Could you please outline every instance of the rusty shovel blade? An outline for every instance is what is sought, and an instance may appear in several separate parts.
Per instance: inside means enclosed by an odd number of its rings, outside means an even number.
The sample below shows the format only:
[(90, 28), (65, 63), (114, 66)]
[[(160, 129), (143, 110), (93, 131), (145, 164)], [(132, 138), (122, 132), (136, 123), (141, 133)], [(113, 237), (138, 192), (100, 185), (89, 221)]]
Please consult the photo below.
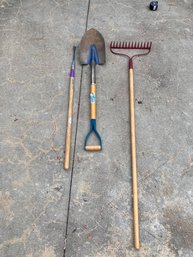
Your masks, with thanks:
[(94, 60), (96, 64), (97, 64), (101, 65), (105, 63), (105, 44), (103, 36), (96, 30), (93, 28), (87, 31), (86, 31), (81, 40), (80, 45), (80, 63), (83, 65), (91, 64), (91, 61)]

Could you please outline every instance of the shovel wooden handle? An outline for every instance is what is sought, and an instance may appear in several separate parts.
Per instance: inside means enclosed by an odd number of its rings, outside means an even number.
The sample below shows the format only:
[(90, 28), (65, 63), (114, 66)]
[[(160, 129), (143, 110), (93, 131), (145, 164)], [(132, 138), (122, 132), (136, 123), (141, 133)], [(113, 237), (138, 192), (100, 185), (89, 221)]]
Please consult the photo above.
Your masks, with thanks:
[(65, 151), (64, 169), (67, 170), (69, 169), (70, 163), (70, 157), (71, 143), (72, 125), (73, 108), (73, 104), (74, 86), (74, 78), (72, 77), (70, 77), (69, 95), (69, 99), (68, 114), (67, 125), (66, 134)]
[[(96, 83), (91, 83), (90, 90), (90, 129), (85, 139), (84, 145), (84, 149), (87, 151), (101, 151), (102, 149), (102, 141), (100, 136), (97, 130), (96, 125)], [(87, 142), (92, 132), (93, 133), (94, 133), (97, 138), (99, 142), (99, 144), (97, 145), (87, 145)]]
[(85, 148), (86, 151), (100, 151), (101, 150), (101, 146), (100, 145), (90, 146), (87, 145)]
[(130, 104), (130, 132), (131, 142), (131, 146), (132, 174), (132, 181), (133, 201), (133, 219), (134, 239), (134, 245), (136, 249), (139, 249), (140, 247), (139, 230), (139, 224), (138, 205), (138, 199), (137, 180), (137, 173), (136, 154), (136, 144), (135, 125), (135, 120), (134, 101), (134, 90), (133, 73), (133, 69), (134, 68), (130, 67), (129, 72), (129, 82)]
[(90, 87), (90, 119), (96, 119), (96, 84), (94, 83), (92, 83)]

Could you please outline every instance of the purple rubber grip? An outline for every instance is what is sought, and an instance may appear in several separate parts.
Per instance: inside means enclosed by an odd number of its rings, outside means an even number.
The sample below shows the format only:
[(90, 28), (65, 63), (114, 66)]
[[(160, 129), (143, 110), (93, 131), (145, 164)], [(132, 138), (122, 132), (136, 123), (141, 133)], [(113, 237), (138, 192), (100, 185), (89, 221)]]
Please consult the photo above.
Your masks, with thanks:
[(70, 77), (73, 77), (74, 79), (75, 75), (75, 70), (73, 69), (71, 69), (70, 73)]

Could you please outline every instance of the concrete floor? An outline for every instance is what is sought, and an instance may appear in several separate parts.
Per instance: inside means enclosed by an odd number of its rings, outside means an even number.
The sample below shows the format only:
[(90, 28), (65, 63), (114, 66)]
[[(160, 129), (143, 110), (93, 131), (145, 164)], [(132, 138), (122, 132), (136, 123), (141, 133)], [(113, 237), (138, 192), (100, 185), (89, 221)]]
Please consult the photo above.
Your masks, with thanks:
[[(148, 11), (148, 1), (104, 0), (93, 1), (63, 0), (0, 0), (0, 53), (1, 113), (0, 117), (1, 159), (1, 237), (0, 256), (5, 257), (167, 257), (193, 257), (193, 73), (193, 0), (177, 0), (161, 1), (157, 12)], [(73, 44), (78, 45), (85, 29), (92, 27), (98, 29), (104, 36), (106, 43), (106, 65), (97, 68), (98, 129), (102, 137), (104, 148), (101, 153), (88, 153), (83, 150), (83, 143), (89, 127), (89, 67), (80, 68), (77, 54), (72, 145), (73, 157), (73, 168), (67, 172), (63, 170), (64, 147), (68, 100), (68, 78)], [(110, 40), (133, 41), (153, 40), (152, 52), (147, 56), (135, 60), (135, 86), (138, 172), (140, 218), (141, 250), (136, 252), (133, 247), (129, 125), (127, 63), (126, 59), (111, 54), (109, 50)]]

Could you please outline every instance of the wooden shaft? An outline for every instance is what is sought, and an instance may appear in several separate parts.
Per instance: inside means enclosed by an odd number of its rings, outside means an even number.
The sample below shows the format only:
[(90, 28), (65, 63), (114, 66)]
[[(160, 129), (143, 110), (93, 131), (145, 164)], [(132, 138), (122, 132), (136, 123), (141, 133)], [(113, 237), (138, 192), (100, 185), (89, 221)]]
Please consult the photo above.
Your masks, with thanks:
[(67, 170), (69, 169), (70, 163), (70, 157), (71, 143), (72, 125), (73, 108), (73, 104), (74, 86), (74, 78), (72, 77), (70, 77), (69, 95), (69, 99), (68, 114), (67, 127), (66, 134), (65, 151), (64, 169)]
[(86, 146), (85, 149), (87, 151), (100, 151), (101, 150), (101, 146), (99, 145), (95, 145), (97, 146)]
[(133, 74), (133, 70), (131, 67), (129, 70), (129, 75), (130, 85), (129, 89), (130, 95), (130, 126), (131, 146), (131, 151), (132, 171), (132, 180), (133, 200), (133, 219), (134, 239), (134, 245), (136, 249), (139, 249), (140, 247), (139, 230), (139, 224), (138, 205), (138, 199), (137, 180), (137, 174), (136, 155), (136, 144), (135, 125), (135, 120), (134, 101), (134, 89)]
[(92, 83), (90, 87), (90, 118), (92, 119), (96, 119), (96, 84), (94, 83)]

